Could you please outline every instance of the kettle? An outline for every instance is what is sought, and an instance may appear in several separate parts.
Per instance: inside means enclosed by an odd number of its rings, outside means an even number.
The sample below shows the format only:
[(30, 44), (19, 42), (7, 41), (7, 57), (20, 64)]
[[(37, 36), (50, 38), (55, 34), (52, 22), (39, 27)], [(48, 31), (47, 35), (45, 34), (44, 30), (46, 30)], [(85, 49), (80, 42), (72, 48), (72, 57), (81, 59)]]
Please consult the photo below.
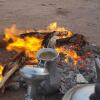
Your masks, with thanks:
[(62, 100), (100, 100), (100, 84), (95, 84), (97, 85), (93, 84), (82, 84), (75, 86), (67, 92), (64, 96)]

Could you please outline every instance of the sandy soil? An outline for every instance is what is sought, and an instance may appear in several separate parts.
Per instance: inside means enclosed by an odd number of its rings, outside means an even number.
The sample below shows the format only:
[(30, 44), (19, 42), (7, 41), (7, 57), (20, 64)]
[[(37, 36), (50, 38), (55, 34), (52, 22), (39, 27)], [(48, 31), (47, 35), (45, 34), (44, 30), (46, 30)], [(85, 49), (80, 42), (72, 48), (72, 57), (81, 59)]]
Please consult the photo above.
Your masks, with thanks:
[(21, 89), (17, 91), (15, 91), (7, 90), (3, 95), (1, 92), (0, 96), (0, 100), (24, 100), (24, 95), (26, 90)]
[[(0, 0), (0, 33), (2, 34), (5, 27), (11, 26), (14, 23), (16, 23), (19, 28), (41, 28), (45, 27), (50, 23), (54, 21), (57, 21), (60, 26), (62, 26), (66, 27), (76, 33), (76, 32), (81, 33), (87, 36), (90, 42), (95, 43), (100, 46), (100, 7), (100, 0)], [(24, 94), (19, 91), (17, 93), (17, 91), (15, 92), (7, 92), (6, 95), (4, 95), (0, 96), (0, 100), (22, 100), (22, 95)], [(15, 97), (19, 97), (18, 98), (14, 98), (14, 96), (15, 94)]]
[(60, 24), (58, 25), (64, 26), (73, 31), (74, 32), (82, 33), (83, 34), (89, 37), (88, 39), (93, 42), (99, 45), (100, 39), (99, 41), (100, 35), (100, 0), (0, 0), (0, 33), (3, 33), (3, 29), (6, 27), (10, 26), (14, 23), (16, 23), (19, 28), (36, 28), (45, 27), (50, 23), (54, 21), (56, 21)]

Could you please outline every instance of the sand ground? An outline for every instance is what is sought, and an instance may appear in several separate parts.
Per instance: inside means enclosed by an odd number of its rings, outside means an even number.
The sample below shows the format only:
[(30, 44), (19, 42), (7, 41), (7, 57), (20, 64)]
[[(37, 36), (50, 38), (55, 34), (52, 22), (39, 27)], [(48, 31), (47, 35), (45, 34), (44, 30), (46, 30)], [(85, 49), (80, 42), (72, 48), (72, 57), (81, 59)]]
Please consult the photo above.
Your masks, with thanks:
[[(49, 23), (56, 21), (57, 21), (60, 26), (62, 26), (66, 27), (76, 33), (76, 32), (81, 33), (87, 36), (88, 39), (93, 43), (95, 43), (100, 46), (100, 0), (0, 0), (0, 33), (2, 34), (5, 27), (8, 27), (15, 23), (16, 23), (19, 28), (42, 28), (46, 27)], [(19, 91), (17, 93), (17, 90), (14, 94), (13, 96), (12, 93), (14, 92), (7, 92), (6, 95), (4, 95), (0, 96), (0, 100), (22, 100), (23, 95), (22, 95), (23, 93)]]
[(62, 26), (66, 27), (74, 32), (82, 33), (83, 34), (87, 36), (89, 40), (98, 45), (100, 45), (100, 39), (99, 41), (100, 35), (100, 0), (0, 0), (0, 33), (3, 33), (4, 28), (7, 27), (11, 26), (14, 23), (16, 23), (19, 28), (42, 28), (46, 27), (49, 23), (56, 21), (57, 21), (60, 26)]

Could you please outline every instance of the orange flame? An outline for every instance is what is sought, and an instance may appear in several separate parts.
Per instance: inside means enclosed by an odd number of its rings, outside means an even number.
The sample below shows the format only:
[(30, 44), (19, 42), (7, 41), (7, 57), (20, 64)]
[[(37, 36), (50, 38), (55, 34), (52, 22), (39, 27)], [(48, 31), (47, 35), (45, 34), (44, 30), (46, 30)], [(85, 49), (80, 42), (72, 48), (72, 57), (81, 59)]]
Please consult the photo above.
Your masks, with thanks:
[(52, 31), (61, 32), (65, 32), (67, 34), (63, 35), (64, 36), (60, 38), (72, 37), (70, 36), (72, 36), (72, 32), (68, 30), (67, 30), (63, 27), (59, 27), (57, 24), (57, 22), (54, 22), (50, 24), (47, 28), (48, 31)]
[(15, 37), (13, 41), (15, 42), (8, 44), (7, 49), (7, 50), (12, 51), (13, 50), (17, 52), (23, 52), (24, 51), (26, 55), (30, 58), (34, 59), (34, 61), (36, 57), (36, 53), (42, 46), (41, 47), (42, 39), (39, 39), (35, 37), (25, 37), (24, 39), (18, 38), (20, 37)]
[(3, 77), (2, 72), (3, 74), (3, 69), (4, 69), (2, 65), (0, 63), (0, 81), (2, 81)]
[(58, 27), (57, 23), (55, 22), (52, 23), (46, 28), (51, 31), (56, 31), (61, 32), (68, 31), (63, 27)]
[[(16, 25), (11, 26), (13, 27), (7, 28), (5, 30), (5, 40), (8, 41), (10, 39), (12, 39), (13, 42), (8, 44), (7, 49), (7, 50), (11, 51), (13, 50), (17, 52), (21, 52), (24, 51), (26, 55), (27, 55), (30, 59), (31, 57), (33, 62), (37, 62), (36, 57), (36, 52), (43, 47), (41, 45), (43, 39), (42, 38), (30, 37), (26, 37), (23, 39), (18, 36), (19, 34), (23, 33), (23, 30), (18, 30), (16, 27)], [(47, 29), (44, 30), (45, 31), (51, 32), (52, 31), (61, 32), (62, 34), (63, 35), (58, 37), (60, 38), (64, 38), (71, 37), (73, 33), (72, 32), (67, 30), (63, 27), (59, 27), (56, 22), (51, 23), (47, 28)], [(66, 54), (66, 58), (65, 61), (67, 61), (67, 58), (70, 57), (74, 60), (74, 63), (76, 63), (79, 58), (79, 57), (75, 51), (70, 49), (71, 50), (66, 50), (65, 48), (61, 47), (60, 48), (56, 48), (58, 52), (64, 52), (62, 53)], [(39, 32), (42, 31), (42, 30), (38, 30)], [(26, 32), (29, 32), (30, 30), (29, 31), (27, 30)], [(62, 33), (64, 32), (65, 34)]]
[(68, 58), (71, 58), (74, 62), (75, 66), (80, 58), (74, 50), (70, 49), (66, 49), (63, 47), (58, 47), (60, 48), (56, 48), (57, 52), (65, 54), (65, 62), (68, 62)]
[(10, 39), (16, 38), (13, 36), (17, 35), (16, 36), (24, 32), (25, 31), (17, 29), (16, 25), (14, 23), (11, 27), (7, 28), (4, 30), (5, 34), (5, 39), (3, 40), (8, 41)]

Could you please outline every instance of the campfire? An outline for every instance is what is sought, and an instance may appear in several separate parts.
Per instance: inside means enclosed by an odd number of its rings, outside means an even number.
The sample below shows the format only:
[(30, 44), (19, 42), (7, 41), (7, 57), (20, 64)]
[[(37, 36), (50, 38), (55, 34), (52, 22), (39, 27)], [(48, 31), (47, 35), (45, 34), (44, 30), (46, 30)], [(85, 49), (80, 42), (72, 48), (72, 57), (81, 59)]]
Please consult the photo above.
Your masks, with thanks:
[[(5, 33), (3, 38), (0, 44), (2, 48), (8, 50), (6, 51), (14, 52), (14, 57), (10, 62), (6, 64), (0, 65), (0, 89), (1, 87), (3, 92), (7, 86), (8, 87), (12, 82), (11, 81), (12, 76), (16, 76), (16, 74), (23, 65), (38, 65), (39, 62), (38, 61), (36, 57), (37, 52), (41, 49), (44, 48), (52, 48), (56, 50), (59, 54), (59, 61), (57, 61), (57, 64), (58, 68), (61, 72), (61, 85), (59, 90), (63, 93), (65, 93), (67, 89), (71, 88), (74, 85), (79, 82), (80, 84), (81, 82), (86, 83), (95, 82), (96, 80), (96, 73), (95, 56), (99, 56), (99, 54), (95, 52), (97, 48), (89, 43), (84, 35), (76, 33), (74, 33), (68, 30), (63, 27), (59, 27), (56, 22), (52, 23), (47, 27), (48, 28), (38, 30), (34, 29), (29, 30), (25, 30), (17, 29), (15, 24), (12, 27), (8, 28), (5, 29)], [(84, 81), (79, 79), (81, 76), (84, 77)], [(78, 79), (75, 80), (75, 75), (77, 74)], [(78, 81), (78, 82), (75, 81), (79, 80)], [(66, 84), (67, 82), (67, 86)]]
[[(52, 23), (46, 28), (48, 29), (42, 30), (37, 30), (41, 32), (36, 32), (32, 31), (27, 33), (19, 33), (22, 32), (17, 30), (15, 26), (10, 27), (12, 28), (5, 29), (5, 37), (4, 39), (7, 43), (8, 41), (8, 44), (6, 48), (9, 51), (15, 51), (19, 53), (21, 52), (25, 52), (25, 53), (28, 58), (33, 60), (33, 62), (37, 62), (36, 56), (36, 52), (40, 49), (44, 47), (48, 47), (55, 48), (60, 54), (61, 52), (66, 55), (66, 59), (65, 59), (67, 62), (67, 58), (70, 57), (74, 60), (73, 61), (77, 62), (80, 58), (75, 50), (75, 48), (78, 50), (85, 46), (87, 41), (83, 38), (85, 37), (79, 34), (75, 34), (75, 35), (70, 31), (69, 31), (62, 27), (58, 27), (57, 24), (58, 23)], [(66, 46), (66, 48), (63, 46), (68, 44), (69, 45), (68, 49)], [(42, 32), (40, 31), (44, 31), (44, 33)]]

